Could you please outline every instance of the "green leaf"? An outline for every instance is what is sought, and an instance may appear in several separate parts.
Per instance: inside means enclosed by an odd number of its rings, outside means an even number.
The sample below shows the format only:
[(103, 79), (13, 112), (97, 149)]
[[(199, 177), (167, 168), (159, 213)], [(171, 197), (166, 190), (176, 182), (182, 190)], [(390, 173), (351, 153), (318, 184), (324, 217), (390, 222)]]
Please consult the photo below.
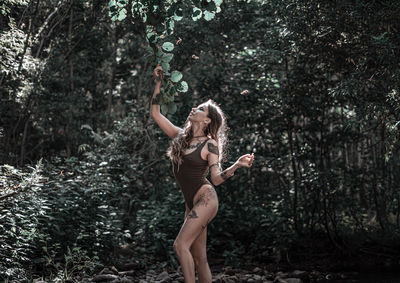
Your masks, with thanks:
[(176, 21), (180, 21), (184, 18), (179, 16), (175, 14), (174, 14), (174, 20)]
[(209, 21), (213, 19), (215, 17), (215, 13), (207, 11), (204, 11), (204, 16), (205, 20)]
[(196, 17), (200, 15), (202, 11), (196, 7), (193, 9), (193, 12), (192, 17)]
[(170, 64), (166, 62), (162, 62), (161, 65), (164, 72), (168, 72), (170, 68)]
[(110, 0), (108, 6), (110, 8), (116, 5), (116, 4), (115, 0)]
[(173, 96), (168, 96), (167, 99), (168, 102), (173, 102), (174, 100), (174, 96), (172, 95)]
[(193, 9), (192, 17), (193, 21), (196, 21), (202, 17), (202, 12), (199, 8), (195, 7)]
[(119, 0), (119, 1), (116, 2), (119, 7), (125, 7), (127, 3), (124, 1)]
[(121, 21), (125, 19), (127, 15), (127, 10), (124, 8), (122, 9), (112, 17), (113, 22), (114, 21), (119, 20), (117, 21)]
[(175, 82), (179, 82), (182, 79), (183, 75), (178, 71), (173, 71), (171, 74), (171, 81), (177, 83)]
[(168, 104), (168, 112), (171, 114), (175, 114), (177, 110), (177, 107), (175, 103), (172, 102)]
[(162, 104), (161, 106), (161, 110), (163, 114), (167, 114), (168, 112), (168, 106), (166, 104)]
[(171, 20), (169, 22), (169, 29), (172, 30), (174, 29), (174, 22), (175, 21)]
[(168, 52), (172, 51), (174, 48), (174, 47), (173, 43), (169, 42), (165, 42), (162, 46), (163, 49)]
[(177, 15), (179, 17), (183, 17), (183, 12), (182, 8), (178, 8), (175, 13), (175, 15)]
[(186, 81), (182, 81), (178, 84), (177, 89), (180, 92), (187, 92), (188, 90), (188, 85)]
[(162, 62), (169, 63), (172, 59), (174, 55), (172, 54), (166, 54), (168, 53), (164, 54), (162, 58)]

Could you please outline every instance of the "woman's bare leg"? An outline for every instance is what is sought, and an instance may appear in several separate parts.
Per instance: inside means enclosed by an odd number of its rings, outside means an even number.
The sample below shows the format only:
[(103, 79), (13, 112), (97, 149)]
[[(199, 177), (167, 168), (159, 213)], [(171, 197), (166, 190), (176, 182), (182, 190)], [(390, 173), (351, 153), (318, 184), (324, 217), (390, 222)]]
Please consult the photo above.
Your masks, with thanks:
[(199, 283), (208, 283), (212, 282), (212, 276), (210, 268), (208, 264), (206, 249), (207, 233), (207, 228), (205, 228), (198, 237), (193, 243), (190, 250), (193, 257), (196, 270), (197, 270)]
[[(195, 205), (192, 210), (188, 213), (183, 225), (174, 243), (174, 249), (178, 256), (186, 283), (195, 283), (195, 275), (194, 260), (191, 252), (190, 251), (192, 245), (197, 238), (205, 231), (207, 225), (216, 215), (218, 208), (218, 200), (214, 189), (211, 185), (206, 185), (199, 190), (195, 197)], [(199, 274), (199, 280), (201, 277), (206, 278), (205, 274), (206, 272), (198, 270)], [(205, 239), (198, 239), (203, 240), (205, 249)], [(196, 262), (198, 258), (196, 257)]]

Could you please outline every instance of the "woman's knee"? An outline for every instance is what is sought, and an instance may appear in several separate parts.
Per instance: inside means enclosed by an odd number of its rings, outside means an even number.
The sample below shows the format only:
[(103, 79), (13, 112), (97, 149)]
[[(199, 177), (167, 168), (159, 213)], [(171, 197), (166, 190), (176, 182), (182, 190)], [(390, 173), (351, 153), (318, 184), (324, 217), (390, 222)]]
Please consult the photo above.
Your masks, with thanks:
[(206, 255), (200, 255), (192, 254), (195, 266), (197, 267), (204, 266), (206, 264), (208, 264), (207, 257)]
[(177, 239), (176, 239), (173, 244), (173, 249), (178, 256), (179, 256), (184, 252), (189, 252), (189, 247), (182, 242)]

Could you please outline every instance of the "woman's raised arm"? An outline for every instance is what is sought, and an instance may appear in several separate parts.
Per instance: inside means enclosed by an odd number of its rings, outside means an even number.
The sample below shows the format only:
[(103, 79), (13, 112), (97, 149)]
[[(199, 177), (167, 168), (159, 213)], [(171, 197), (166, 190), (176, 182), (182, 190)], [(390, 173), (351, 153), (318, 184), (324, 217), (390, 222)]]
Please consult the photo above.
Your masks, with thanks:
[(159, 126), (165, 134), (166, 134), (171, 138), (175, 138), (181, 130), (180, 128), (176, 126), (168, 120), (165, 116), (161, 114), (160, 110), (160, 106), (156, 101), (157, 95), (159, 95), (163, 77), (163, 71), (161, 66), (158, 66), (154, 69), (153, 74), (155, 78), (155, 87), (153, 95), (151, 108), (150, 110), (150, 114), (153, 119)]
[(223, 171), (219, 162), (219, 154), (217, 142), (215, 140), (211, 140), (207, 142), (208, 153), (207, 157), (209, 165), (212, 183), (216, 186), (218, 186), (229, 178), (233, 176), (236, 170), (241, 167), (251, 167), (254, 160), (254, 154), (246, 154), (240, 157), (233, 165)]

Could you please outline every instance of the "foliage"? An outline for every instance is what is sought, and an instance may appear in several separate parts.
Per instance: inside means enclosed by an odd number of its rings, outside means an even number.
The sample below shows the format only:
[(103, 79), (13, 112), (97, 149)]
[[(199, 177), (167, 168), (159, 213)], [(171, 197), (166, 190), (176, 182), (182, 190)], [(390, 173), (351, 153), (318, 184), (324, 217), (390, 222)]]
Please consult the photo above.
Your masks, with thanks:
[[(396, 1), (286, 1), (222, 1), (161, 2), (151, 9), (153, 1), (111, 1), (109, 5), (76, 0), (70, 6), (41, 0), (36, 11), (10, 1), (3, 23), (7, 23), (0, 38), (2, 63), (1, 95), (0, 156), (4, 164), (0, 181), (9, 188), (23, 184), (22, 193), (3, 200), (0, 225), (8, 234), (0, 233), (6, 249), (1, 251), (7, 260), (1, 267), (2, 276), (13, 271), (28, 279), (28, 271), (52, 278), (76, 277), (68, 254), (90, 273), (97, 261), (112, 262), (114, 248), (127, 242), (133, 247), (135, 259), (147, 267), (153, 264), (177, 264), (171, 247), (183, 218), (183, 200), (174, 181), (165, 152), (168, 140), (149, 118), (148, 109), (152, 90), (151, 73), (155, 63), (160, 63), (168, 73), (164, 82), (163, 113), (177, 126), (183, 125), (190, 107), (210, 98), (218, 102), (227, 115), (231, 130), (229, 156), (231, 161), (246, 152), (256, 152), (256, 162), (251, 170), (240, 169), (233, 178), (217, 188), (220, 204), (219, 214), (209, 226), (208, 249), (211, 258), (221, 258), (231, 265), (245, 264), (249, 260), (263, 262), (284, 261), (318, 255), (322, 249), (335, 256), (370, 256), (375, 253), (396, 261), (400, 226), (399, 160), (400, 82), (398, 59), (400, 54), (398, 7)], [(45, 156), (42, 175), (49, 179), (35, 185), (36, 179), (13, 166), (33, 162)], [(32, 258), (38, 259), (32, 265), (27, 262)], [(32, 29), (27, 28), (31, 18)], [(50, 263), (47, 270), (41, 266)]]
[(25, 173), (18, 169), (8, 165), (4, 165), (0, 167), (1, 196), (0, 203), (1, 218), (0, 219), (0, 255), (2, 259), (2, 263), (0, 266), (0, 278), (4, 279), (10, 276), (23, 282), (27, 280), (25, 271), (21, 271), (21, 267), (30, 262), (34, 255), (36, 242), (40, 239), (41, 235), (38, 231), (39, 222), (37, 218), (39, 217), (42, 211), (41, 202), (38, 196), (41, 186), (41, 175), (40, 177), (41, 166), (40, 161), (34, 169), (29, 173)]
[[(163, 113), (175, 114), (177, 108), (174, 102), (174, 97), (178, 96), (178, 92), (186, 93), (188, 89), (188, 85), (186, 81), (181, 81), (183, 74), (177, 70), (170, 71), (170, 62), (173, 57), (174, 43), (170, 42), (173, 38), (175, 23), (187, 18), (192, 21), (197, 21), (203, 17), (206, 21), (212, 20), (221, 9), (222, 1), (218, 0), (208, 1), (187, 1), (183, 3), (179, 1), (160, 1), (156, 0), (138, 1), (130, 3), (124, 0), (110, 0), (109, 4), (110, 14), (113, 21), (121, 21), (128, 17), (130, 13), (133, 20), (141, 21), (144, 24), (146, 37), (149, 47), (153, 54), (148, 56), (152, 65), (161, 65), (166, 76), (164, 84), (158, 97), (158, 101), (161, 105), (161, 109)], [(176, 46), (180, 43), (181, 39), (176, 42)]]

